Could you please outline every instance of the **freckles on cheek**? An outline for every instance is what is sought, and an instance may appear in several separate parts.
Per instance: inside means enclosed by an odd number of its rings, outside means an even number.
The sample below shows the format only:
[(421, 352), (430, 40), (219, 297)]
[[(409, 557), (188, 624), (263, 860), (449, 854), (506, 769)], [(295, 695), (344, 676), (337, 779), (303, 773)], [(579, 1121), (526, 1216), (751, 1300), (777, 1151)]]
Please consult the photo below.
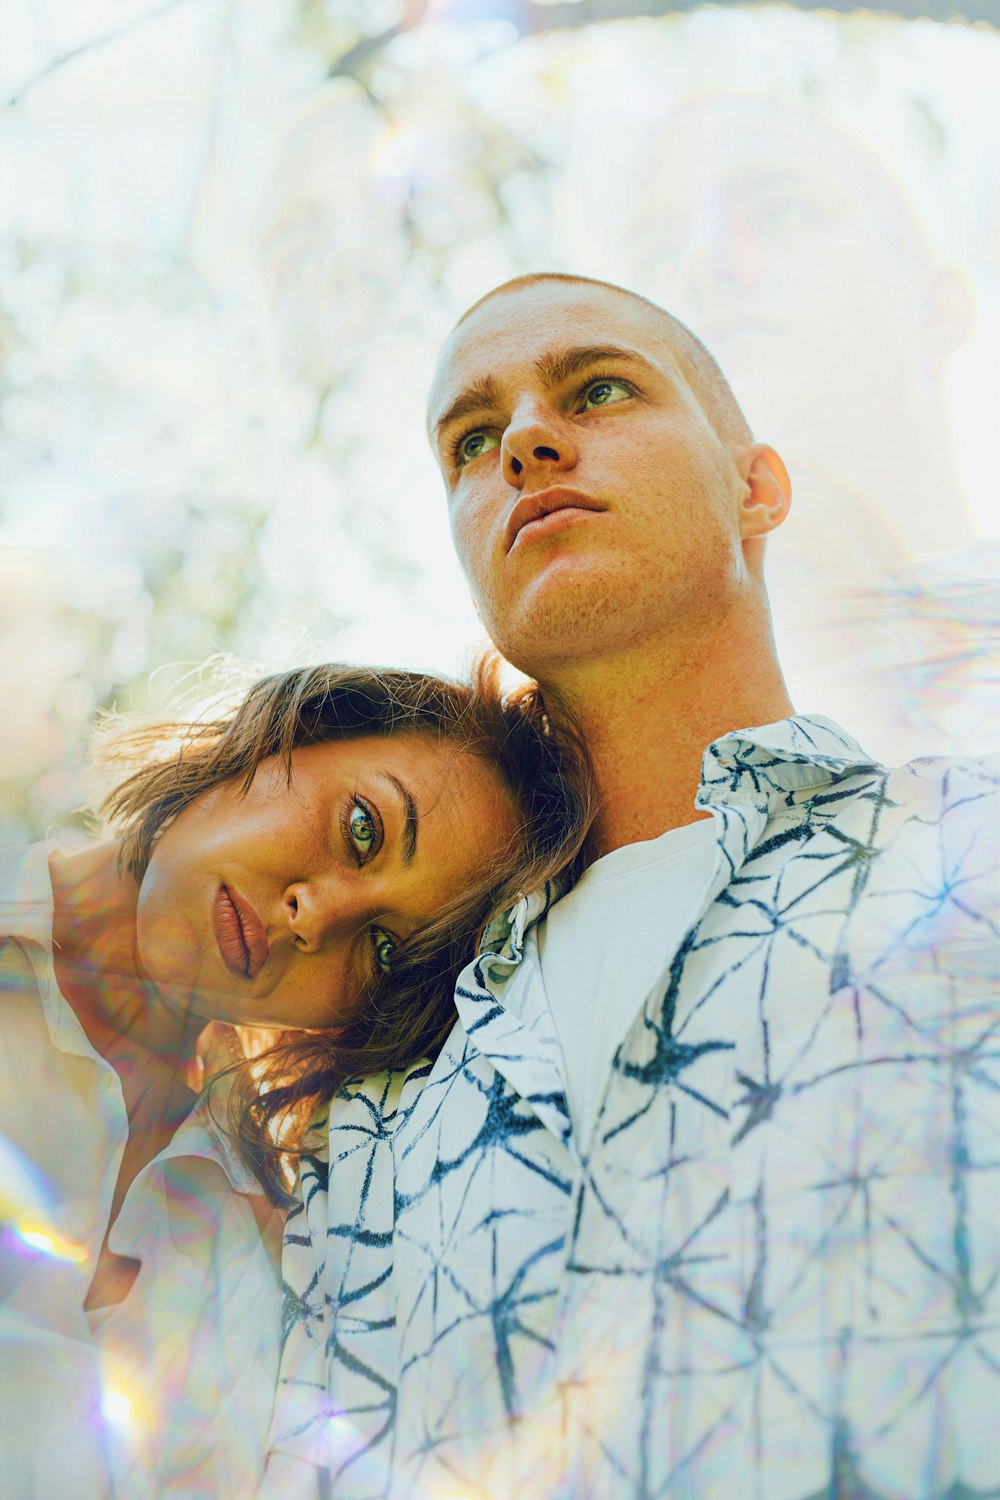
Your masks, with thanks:
[(452, 516), (452, 531), (456, 551), (470, 581), (475, 582), (482, 574), (490, 553), (490, 519), (480, 511), (475, 511), (470, 503)]

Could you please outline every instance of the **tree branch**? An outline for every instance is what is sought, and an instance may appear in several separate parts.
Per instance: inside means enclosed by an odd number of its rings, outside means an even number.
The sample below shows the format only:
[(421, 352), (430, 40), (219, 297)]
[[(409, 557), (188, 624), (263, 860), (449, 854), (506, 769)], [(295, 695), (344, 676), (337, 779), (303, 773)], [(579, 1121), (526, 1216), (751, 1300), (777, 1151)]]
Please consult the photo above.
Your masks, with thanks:
[(53, 58), (41, 69), (25, 81), (5, 102), (5, 107), (13, 107), (19, 104), (27, 93), (64, 65), (88, 53), (118, 40), (124, 36), (156, 19), (188, 0), (164, 0), (161, 4), (138, 16), (122, 26), (93, 38)]
[(331, 78), (343, 76), (356, 78), (370, 58), (379, 55), (389, 43), (402, 33), (414, 29), (424, 18), (430, 0), (409, 0), (406, 12), (400, 21), (380, 34), (362, 39), (330, 65), (327, 76)]
[[(565, 0), (561, 3), (538, 4), (530, 0), (521, 0), (519, 17), (514, 17), (510, 3), (497, 5), (497, 15), (514, 21), (522, 35), (561, 30), (604, 21), (637, 18), (663, 18), (704, 8), (710, 3), (716, 6), (750, 11), (771, 0)], [(868, 0), (862, 5), (856, 0), (787, 0), (791, 7), (807, 11), (824, 11), (847, 15), (863, 9), (867, 13), (891, 16), (904, 20), (927, 19), (942, 22), (984, 23), (995, 29), (1000, 29), (996, 0)]]

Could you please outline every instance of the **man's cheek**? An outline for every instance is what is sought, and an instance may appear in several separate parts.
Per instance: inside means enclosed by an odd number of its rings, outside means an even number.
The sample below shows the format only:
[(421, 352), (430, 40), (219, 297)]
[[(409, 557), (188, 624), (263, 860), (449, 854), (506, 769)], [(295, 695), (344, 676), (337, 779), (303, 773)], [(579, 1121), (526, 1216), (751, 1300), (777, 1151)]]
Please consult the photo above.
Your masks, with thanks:
[(491, 530), (488, 517), (484, 509), (468, 504), (452, 512), (452, 531), (456, 552), (474, 592), (478, 594), (480, 584), (485, 581), (490, 568), (492, 549), (490, 545)]

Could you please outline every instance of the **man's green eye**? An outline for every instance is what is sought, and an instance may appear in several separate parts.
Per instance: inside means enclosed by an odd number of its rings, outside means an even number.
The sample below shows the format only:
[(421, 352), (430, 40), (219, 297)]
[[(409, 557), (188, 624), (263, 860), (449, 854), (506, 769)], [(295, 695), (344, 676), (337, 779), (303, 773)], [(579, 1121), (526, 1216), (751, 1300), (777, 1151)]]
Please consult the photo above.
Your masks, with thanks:
[(593, 382), (584, 392), (584, 406), (604, 406), (628, 398), (632, 395), (632, 390), (623, 382), (607, 379)]
[(382, 929), (374, 928), (372, 932), (372, 946), (377, 967), (384, 973), (389, 971), (396, 944), (394, 939)]
[(482, 431), (477, 431), (467, 435), (460, 440), (456, 447), (456, 461), (459, 466), (469, 463), (483, 454), (499, 446), (499, 438), (494, 434)]

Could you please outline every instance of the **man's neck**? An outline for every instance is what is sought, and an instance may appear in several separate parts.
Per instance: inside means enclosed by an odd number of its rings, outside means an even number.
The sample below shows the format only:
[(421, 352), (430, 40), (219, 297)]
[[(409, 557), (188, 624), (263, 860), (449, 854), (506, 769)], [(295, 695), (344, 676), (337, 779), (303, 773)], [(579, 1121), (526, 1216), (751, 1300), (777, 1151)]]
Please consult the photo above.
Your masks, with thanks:
[(707, 815), (694, 809), (704, 751), (712, 741), (732, 730), (773, 722), (794, 712), (778, 665), (765, 604), (755, 603), (738, 622), (733, 618), (696, 642), (657, 642), (617, 657), (601, 658), (564, 667), (543, 685), (549, 699), (569, 707), (581, 726), (593, 762), (600, 805), (594, 836), (595, 858), (629, 843), (647, 840)]

